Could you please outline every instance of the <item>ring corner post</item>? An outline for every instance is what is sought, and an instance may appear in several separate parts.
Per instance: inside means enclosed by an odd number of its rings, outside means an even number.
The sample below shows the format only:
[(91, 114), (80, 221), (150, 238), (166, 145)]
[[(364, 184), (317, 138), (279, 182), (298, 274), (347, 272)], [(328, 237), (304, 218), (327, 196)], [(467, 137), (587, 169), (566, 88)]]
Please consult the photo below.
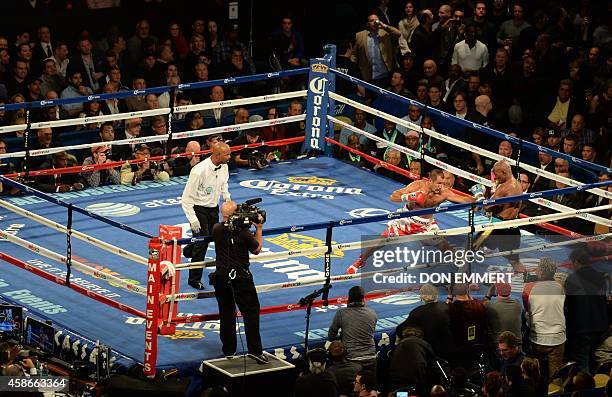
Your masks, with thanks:
[(326, 146), (327, 118), (329, 112), (328, 108), (329, 104), (328, 93), (330, 85), (330, 60), (328, 55), (322, 58), (314, 58), (310, 59), (310, 68), (308, 77), (307, 94), (306, 126), (304, 146), (305, 151), (313, 150), (324, 151)]
[[(327, 44), (323, 47), (324, 53), (324, 58), (328, 59), (330, 63), (330, 68), (335, 70), (336, 68), (337, 47), (333, 44)], [(341, 110), (336, 109), (335, 100), (331, 98), (328, 98), (328, 112), (334, 116), (336, 116), (342, 113)], [(333, 73), (329, 73), (329, 81), (328, 92), (336, 92), (336, 87), (335, 83), (336, 77), (335, 73), (331, 72)], [(331, 138), (335, 138), (334, 133), (334, 123), (330, 120), (327, 130), (328, 134)], [(329, 156), (333, 155), (332, 154), (332, 145), (325, 145), (325, 154)]]
[[(159, 230), (159, 236), (162, 241), (173, 241), (175, 244), (162, 244), (160, 255), (160, 261), (168, 260), (173, 264), (180, 264), (181, 256), (181, 246), (175, 242), (182, 238), (182, 228), (178, 226), (160, 225)], [(176, 325), (170, 321), (177, 316), (178, 310), (178, 304), (172, 299), (169, 303), (164, 299), (160, 299), (159, 306), (160, 308), (159, 335), (173, 335), (176, 331)], [(174, 296), (179, 290), (180, 271), (176, 269), (174, 277), (160, 279), (160, 290), (159, 292), (161, 297)]]
[(160, 291), (160, 285), (159, 280), (161, 276), (160, 265), (160, 252), (162, 248), (162, 240), (156, 237), (149, 240), (148, 251), (149, 255), (148, 260), (147, 283), (145, 330), (144, 363), (143, 374), (149, 378), (154, 378), (156, 373), (156, 364), (158, 349), (158, 340), (157, 342), (158, 331)]

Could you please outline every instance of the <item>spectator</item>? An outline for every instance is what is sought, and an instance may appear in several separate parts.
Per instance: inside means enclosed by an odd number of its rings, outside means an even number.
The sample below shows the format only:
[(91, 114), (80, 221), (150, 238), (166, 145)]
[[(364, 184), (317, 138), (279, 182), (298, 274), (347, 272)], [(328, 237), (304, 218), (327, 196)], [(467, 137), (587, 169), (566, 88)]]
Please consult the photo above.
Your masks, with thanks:
[(521, 368), (519, 365), (509, 365), (505, 374), (505, 379), (508, 386), (506, 393), (506, 397), (535, 397), (540, 395), (536, 391), (530, 383), (524, 380)]
[(465, 40), (461, 41), (455, 45), (452, 57), (452, 64), (458, 64), (465, 73), (477, 71), (487, 66), (488, 62), (488, 49), (486, 45), (477, 39), (477, 31), (475, 25), (467, 25), (465, 35)]
[[(489, 96), (485, 95), (480, 95), (475, 98), (474, 105), (475, 109), (478, 114), (477, 116), (480, 120), (482, 125), (489, 127), (494, 127), (494, 122), (493, 105), (491, 100)], [(469, 95), (468, 98), (469, 101)]]
[[(511, 293), (511, 286), (507, 283), (499, 283), (491, 286), (485, 296), (484, 305), (486, 310), (488, 341), (490, 356), (490, 363), (493, 363), (492, 368), (499, 369), (499, 355), (495, 354), (501, 332), (509, 331), (514, 335), (521, 335), (521, 321), (522, 307), (520, 302), (510, 297)], [(496, 295), (498, 299), (492, 300), (493, 295)], [(503, 358), (503, 353), (499, 347), (499, 351)]]
[(347, 351), (344, 345), (341, 341), (332, 341), (328, 348), (328, 353), (331, 363), (331, 365), (325, 370), (335, 375), (338, 385), (338, 394), (341, 395), (348, 396), (352, 395), (355, 377), (356, 375), (362, 368), (360, 364), (346, 360)]
[[(416, 125), (414, 126), (420, 126), (422, 118), (421, 109), (416, 105), (408, 105), (408, 114), (400, 119)], [(403, 134), (406, 135), (409, 129), (409, 128), (402, 125), (398, 125), (397, 128), (398, 131)]]
[(578, 157), (578, 137), (574, 134), (570, 134), (563, 137), (562, 141), (562, 145), (563, 153), (571, 156)]
[(453, 349), (452, 336), (450, 330), (450, 321), (448, 305), (442, 302), (438, 302), (438, 292), (437, 288), (430, 284), (425, 284), (419, 289), (420, 299), (424, 304), (412, 310), (405, 321), (400, 324), (396, 329), (396, 336), (401, 336), (405, 327), (410, 326), (418, 328), (422, 330), (424, 334), (424, 340), (428, 342), (432, 347), (435, 355), (444, 359), (450, 360)]
[(34, 70), (38, 69), (40, 72), (40, 66), (45, 59), (53, 57), (54, 53), (51, 41), (51, 34), (49, 26), (45, 25), (42, 25), (37, 28), (37, 35), (38, 41), (35, 45), (32, 55), (32, 59), (34, 66)]
[(248, 65), (248, 69), (254, 71), (255, 67), (247, 48), (243, 43), (239, 41), (239, 33), (236, 26), (232, 26), (226, 33), (224, 40), (220, 41), (213, 51), (213, 61), (215, 65), (221, 65), (230, 60), (231, 54), (231, 49), (235, 47), (241, 48), (245, 63)]
[(571, 268), (572, 272), (565, 281), (565, 317), (567, 321), (567, 355), (572, 361), (576, 361), (580, 370), (595, 374), (594, 351), (603, 339), (608, 328), (608, 320), (606, 275), (594, 269), (591, 265), (591, 256), (586, 248), (577, 248), (570, 254)]
[(427, 104), (432, 107), (445, 112), (449, 112), (450, 108), (447, 104), (442, 98), (441, 88), (439, 84), (433, 82), (428, 88), (427, 94), (428, 96)]
[(294, 29), (294, 22), (292, 16), (285, 15), (281, 19), (280, 29), (277, 29), (272, 35), (270, 39), (270, 43), (272, 51), (279, 59), (283, 69), (291, 69), (300, 67), (306, 64), (304, 49), (304, 42), (301, 34)]
[[(215, 125), (217, 126), (221, 125), (224, 119), (225, 119), (234, 112), (233, 107), (224, 107), (202, 110), (202, 117), (205, 119), (213, 119)], [(210, 102), (219, 102), (224, 101), (225, 95), (223, 87), (219, 86), (213, 86), (211, 90), (210, 97)]]
[(467, 284), (461, 283), (455, 283), (452, 289), (452, 296), (450, 292), (446, 302), (449, 304), (450, 326), (451, 332), (453, 336), (455, 347), (455, 352), (450, 359), (456, 364), (470, 368), (483, 350), (486, 342), (486, 315), (484, 306), (481, 302), (472, 298), (469, 294), (469, 289)]
[(468, 73), (467, 76), (467, 87), (466, 92), (468, 101), (468, 105), (475, 108), (475, 100), (479, 95), (478, 88), (480, 84), (480, 76), (476, 73)]
[(449, 70), (448, 77), (444, 82), (444, 89), (445, 93), (443, 97), (443, 101), (447, 101), (451, 98), (453, 98), (456, 93), (461, 92), (465, 92), (467, 89), (467, 85), (463, 77), (463, 73), (460, 66), (456, 64), (452, 64)]
[[(109, 168), (107, 169), (95, 169), (91, 171), (86, 171), (81, 174), (89, 187), (97, 187), (102, 185), (115, 184), (120, 184), (121, 180), (119, 172), (114, 168)], [(82, 165), (85, 167), (93, 165), (99, 165), (112, 162), (111, 158), (110, 146), (97, 146), (92, 148), (92, 155), (85, 158)]]
[(563, 79), (559, 84), (558, 92), (552, 101), (547, 102), (547, 106), (543, 109), (543, 113), (550, 128), (560, 131), (567, 127), (567, 120), (572, 120), (575, 114), (581, 111), (581, 105), (577, 99), (572, 97), (572, 82), (568, 79)]
[(355, 377), (354, 384), (353, 392), (356, 397), (376, 397), (380, 394), (377, 391), (377, 385), (376, 376), (375, 372), (368, 370), (364, 369), (359, 371)]
[[(341, 158), (348, 162), (361, 167), (366, 167), (368, 164), (364, 158), (360, 155), (352, 152), (348, 150), (341, 151)], [(363, 152), (363, 148), (360, 142), (360, 138), (357, 134), (353, 133), (347, 137), (347, 146), (353, 149)]]
[[(124, 101), (126, 110), (131, 112), (136, 111), (141, 111), (147, 109), (145, 98), (143, 95), (134, 95), (128, 97)], [(143, 92), (147, 86), (145, 78), (141, 75), (135, 75), (132, 81), (132, 89), (134, 90), (134, 94), (138, 92)]]
[[(245, 60), (241, 47), (236, 46), (231, 49), (230, 60), (220, 69), (223, 73), (217, 77), (228, 76), (237, 77), (251, 75), (255, 73), (255, 69), (251, 70)], [(253, 90), (249, 89), (249, 85), (243, 84), (235, 84), (228, 87), (231, 93), (230, 96), (234, 98), (241, 98), (252, 94)]]
[(157, 43), (157, 38), (150, 34), (150, 23), (145, 19), (141, 19), (136, 24), (136, 30), (134, 35), (127, 40), (127, 49), (128, 61), (131, 67), (136, 66), (143, 58), (144, 53), (143, 49), (146, 41)]
[(549, 129), (548, 131), (546, 145), (551, 149), (555, 151), (561, 151), (561, 132), (555, 129)]
[(570, 128), (564, 129), (561, 134), (563, 138), (569, 135), (574, 135), (578, 138), (577, 147), (589, 143), (595, 143), (597, 137), (594, 131), (593, 131), (585, 127), (585, 119), (583, 115), (578, 113), (573, 116), (571, 120)]
[(403, 19), (399, 21), (398, 27), (401, 33), (399, 40), (399, 46), (402, 56), (406, 54), (412, 52), (409, 46), (414, 30), (419, 26), (419, 22), (417, 16), (416, 17), (417, 9), (413, 1), (411, 0), (405, 2), (404, 11), (405, 15)]
[(537, 358), (525, 357), (524, 358), (521, 364), (521, 368), (524, 381), (532, 387), (539, 395), (543, 395), (547, 394), (547, 386), (541, 377), (540, 366), (539, 360)]
[(42, 82), (40, 87), (40, 91), (43, 96), (46, 96), (48, 91), (53, 91), (60, 92), (64, 89), (66, 85), (64, 80), (57, 70), (56, 64), (53, 59), (46, 59), (44, 62), (44, 66), (43, 73), (41, 77)]
[(13, 66), (13, 74), (5, 83), (6, 88), (8, 95), (12, 96), (16, 94), (26, 95), (28, 91), (27, 86), (29, 74), (29, 69), (28, 65), (26, 61), (22, 59), (17, 59)]
[(438, 66), (433, 59), (426, 59), (423, 63), (423, 77), (431, 87), (432, 84), (437, 84), (441, 87), (443, 86), (444, 80), (438, 72)]
[(597, 160), (597, 154), (596, 150), (595, 145), (594, 143), (587, 143), (582, 146), (581, 157), (583, 160), (588, 161), (594, 163), (598, 163)]
[(504, 384), (503, 375), (499, 372), (493, 371), (486, 374), (483, 386), (482, 386), (481, 390), (484, 397), (500, 397), (504, 396), (504, 392), (503, 388)]
[(495, 56), (492, 63), (490, 63), (485, 67), (479, 70), (481, 82), (490, 84), (492, 93), (490, 96), (496, 108), (496, 118), (499, 123), (505, 123), (508, 118), (507, 111), (511, 104), (512, 96), (512, 74), (510, 68), (508, 51), (503, 48), (498, 48), (495, 53)]
[(518, 46), (520, 33), (530, 25), (524, 18), (524, 8), (522, 4), (515, 3), (513, 6), (513, 18), (502, 23), (497, 34), (497, 41), (498, 45), (511, 48)]
[(486, 45), (489, 50), (495, 49), (496, 39), (496, 26), (489, 21), (487, 17), (487, 3), (483, 1), (476, 1), (474, 4), (474, 15), (470, 18), (466, 18), (465, 23), (466, 26), (473, 25), (475, 26), (478, 39)]
[(402, 329), (401, 339), (396, 344), (391, 358), (391, 362), (387, 371), (387, 385), (390, 390), (395, 390), (403, 387), (414, 386), (418, 395), (426, 395), (432, 372), (433, 372), (435, 355), (430, 344), (423, 340), (424, 336), (423, 331), (419, 328), (408, 326)]
[(168, 36), (172, 43), (173, 48), (175, 49), (180, 59), (184, 59), (189, 51), (189, 46), (186, 38), (183, 34), (180, 24), (173, 21), (168, 24)]
[(432, 31), (431, 42), (433, 46), (433, 54), (432, 58), (441, 66), (445, 66), (449, 64), (448, 61), (452, 55), (452, 51), (458, 35), (458, 30), (460, 25), (460, 21), (454, 19), (452, 14), (453, 10), (451, 6), (447, 4), (442, 4), (438, 10), (438, 21), (432, 25)]
[(79, 71), (81, 75), (83, 83), (86, 87), (90, 88), (92, 92), (100, 92), (100, 81), (104, 76), (102, 59), (93, 51), (91, 42), (86, 38), (81, 38), (78, 42), (77, 49), (79, 53), (70, 60), (67, 74), (70, 75), (72, 71)]
[[(70, 191), (75, 191), (82, 190), (84, 186), (78, 173), (64, 173), (62, 174), (54, 174), (38, 176), (34, 178), (34, 187), (39, 190), (49, 193), (62, 193)], [(69, 166), (70, 156), (64, 151), (54, 153), (51, 157), (51, 162), (43, 162), (37, 169), (49, 169), (64, 168)]]
[(185, 72), (185, 77), (187, 81), (191, 81), (195, 78), (194, 71), (195, 65), (200, 62), (200, 58), (201, 54), (205, 54), (206, 44), (204, 36), (197, 33), (191, 36), (189, 45), (190, 51), (185, 57), (183, 64), (183, 69)]
[(502, 331), (497, 338), (497, 347), (499, 363), (499, 369), (502, 374), (507, 375), (509, 366), (520, 366), (525, 355), (521, 348), (521, 341), (519, 337), (520, 333), (516, 334), (510, 331)]
[[(367, 122), (366, 118), (366, 114), (363, 110), (359, 109), (355, 109), (353, 117), (353, 126), (371, 134), (376, 134), (376, 128), (371, 124)], [(347, 138), (354, 133), (350, 129), (342, 128), (340, 132), (340, 142), (346, 145), (348, 142)], [(359, 134), (358, 137), (361, 145), (365, 145), (370, 141), (365, 135)], [(398, 127), (398, 131), (401, 127)]]
[(206, 26), (206, 30), (205, 35), (206, 37), (207, 47), (212, 52), (219, 42), (219, 31), (217, 23), (215, 20), (209, 20)]
[(200, 156), (194, 153), (200, 152), (201, 147), (198, 141), (189, 141), (185, 148), (176, 148), (173, 150), (173, 154), (182, 153), (192, 153), (184, 157), (180, 157), (176, 158), (173, 162), (172, 167), (174, 171), (173, 176), (187, 176), (190, 172), (193, 167), (200, 162)]
[(542, 356), (547, 355), (549, 363), (548, 368), (548, 373), (551, 377), (561, 365), (563, 357), (566, 338), (566, 322), (564, 312), (565, 293), (563, 288), (554, 278), (556, 271), (556, 265), (554, 260), (550, 258), (541, 258), (536, 271), (537, 281), (525, 284), (523, 292), (523, 303), (526, 313), (526, 320), (530, 330), (529, 339), (532, 345), (533, 352)]
[(42, 81), (40, 77), (33, 77), (28, 80), (27, 87), (28, 91), (25, 98), (27, 102), (41, 101), (44, 98), (41, 94), (41, 88), (40, 88)]
[(359, 363), (365, 369), (376, 371), (376, 353), (373, 335), (377, 320), (376, 312), (365, 305), (365, 293), (362, 287), (358, 286), (354, 286), (349, 290), (348, 303), (347, 307), (339, 309), (336, 313), (328, 330), (328, 336), (329, 340), (335, 340), (339, 335), (338, 331), (342, 329), (341, 338), (347, 350), (347, 360)]
[(53, 60), (55, 61), (55, 65), (57, 69), (57, 73), (64, 78), (66, 77), (66, 73), (68, 70), (68, 64), (70, 63), (70, 59), (68, 59), (68, 45), (63, 42), (59, 41), (55, 44), (55, 48), (53, 52)]
[(307, 356), (309, 367), (309, 372), (301, 375), (295, 382), (294, 393), (295, 397), (309, 397), (313, 396), (330, 397), (334, 397), (338, 395), (338, 384), (335, 376), (332, 372), (324, 370), (326, 369), (327, 354), (325, 350), (321, 348), (317, 348), (309, 351)]
[(415, 64), (421, 66), (425, 60), (431, 58), (433, 54), (433, 45), (431, 36), (433, 20), (433, 15), (431, 11), (426, 8), (417, 14), (417, 19), (419, 24), (415, 29), (408, 44), (412, 54), (414, 54), (415, 59), (414, 60)]
[(352, 59), (359, 67), (362, 78), (366, 81), (379, 86), (386, 86), (389, 78), (389, 74), (396, 66), (395, 54), (394, 50), (393, 41), (399, 39), (401, 32), (392, 26), (382, 23), (374, 12), (368, 16), (367, 23), (367, 29), (358, 32), (355, 37), (355, 49), (352, 55)]

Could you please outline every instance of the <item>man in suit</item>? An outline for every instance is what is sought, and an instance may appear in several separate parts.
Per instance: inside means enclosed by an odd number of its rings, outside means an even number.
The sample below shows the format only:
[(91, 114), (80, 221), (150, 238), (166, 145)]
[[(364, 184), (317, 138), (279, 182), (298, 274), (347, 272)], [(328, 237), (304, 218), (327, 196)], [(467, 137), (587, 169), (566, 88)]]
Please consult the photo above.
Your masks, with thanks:
[(51, 37), (50, 30), (49, 26), (45, 25), (38, 26), (37, 33), (38, 41), (33, 49), (32, 60), (32, 73), (37, 76), (41, 74), (43, 70), (43, 61), (48, 58), (52, 58), (54, 54), (53, 48), (51, 42)]
[(372, 13), (368, 17), (366, 29), (361, 31), (356, 34), (356, 39), (355, 50), (350, 58), (356, 62), (360, 70), (362, 78), (367, 81), (379, 86), (387, 86), (390, 71), (396, 67), (396, 63), (394, 45), (394, 41), (399, 39), (401, 32), (395, 27), (382, 23), (376, 14)]
[[(214, 119), (214, 126), (220, 126), (225, 118), (234, 112), (233, 107), (221, 107), (219, 108), (207, 109), (202, 111), (201, 113), (204, 119)], [(223, 87), (219, 86), (214, 86), (211, 90), (210, 98), (210, 102), (217, 102), (224, 101), (225, 97), (224, 91)]]

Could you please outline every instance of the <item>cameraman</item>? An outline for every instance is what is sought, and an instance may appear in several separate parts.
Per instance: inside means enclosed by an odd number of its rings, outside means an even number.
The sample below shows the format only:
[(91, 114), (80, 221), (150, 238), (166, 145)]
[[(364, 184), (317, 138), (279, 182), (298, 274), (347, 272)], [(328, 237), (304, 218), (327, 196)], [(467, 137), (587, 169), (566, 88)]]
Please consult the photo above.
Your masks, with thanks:
[[(232, 153), (232, 161), (235, 167), (251, 167), (260, 169), (265, 167), (271, 161), (275, 158), (275, 156), (266, 145), (254, 148), (245, 148), (239, 151)], [(230, 146), (242, 146), (259, 143), (263, 142), (261, 138), (261, 130), (258, 128), (246, 130), (245, 134), (231, 141)]]
[(249, 269), (249, 253), (257, 255), (262, 247), (262, 235), (263, 220), (260, 215), (257, 220), (262, 223), (255, 223), (256, 230), (254, 236), (249, 227), (239, 227), (235, 229), (229, 226), (229, 218), (237, 209), (236, 203), (230, 200), (225, 202), (221, 208), (223, 222), (215, 224), (212, 230), (212, 234), (215, 245), (216, 261), (216, 272), (209, 274), (210, 282), (214, 287), (220, 315), (220, 336), (224, 355), (229, 359), (233, 358), (237, 348), (236, 331), (236, 304), (244, 320), (248, 351), (248, 356), (260, 364), (268, 363), (268, 357), (263, 353), (261, 339), (259, 331), (259, 314), (260, 306), (252, 275)]
[[(84, 172), (81, 174), (89, 187), (97, 187), (101, 185), (116, 184), (120, 184), (121, 181), (120, 174), (115, 168), (110, 168), (108, 169), (95, 169), (91, 171)], [(82, 165), (85, 166), (105, 164), (111, 162), (110, 155), (111, 146), (98, 146), (91, 149), (92, 151), (92, 155), (85, 158)]]

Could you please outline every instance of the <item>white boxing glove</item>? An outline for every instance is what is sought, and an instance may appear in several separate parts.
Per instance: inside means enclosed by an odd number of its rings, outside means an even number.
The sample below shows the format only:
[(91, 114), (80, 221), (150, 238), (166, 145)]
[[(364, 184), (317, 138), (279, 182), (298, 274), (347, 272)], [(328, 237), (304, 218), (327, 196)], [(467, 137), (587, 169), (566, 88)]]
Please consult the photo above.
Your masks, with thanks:
[(166, 279), (170, 279), (174, 278), (176, 271), (173, 263), (167, 260), (161, 261), (160, 268), (162, 278)]
[(196, 219), (196, 220), (190, 223), (190, 226), (193, 233), (199, 233), (201, 230), (201, 225), (199, 221), (199, 220)]

